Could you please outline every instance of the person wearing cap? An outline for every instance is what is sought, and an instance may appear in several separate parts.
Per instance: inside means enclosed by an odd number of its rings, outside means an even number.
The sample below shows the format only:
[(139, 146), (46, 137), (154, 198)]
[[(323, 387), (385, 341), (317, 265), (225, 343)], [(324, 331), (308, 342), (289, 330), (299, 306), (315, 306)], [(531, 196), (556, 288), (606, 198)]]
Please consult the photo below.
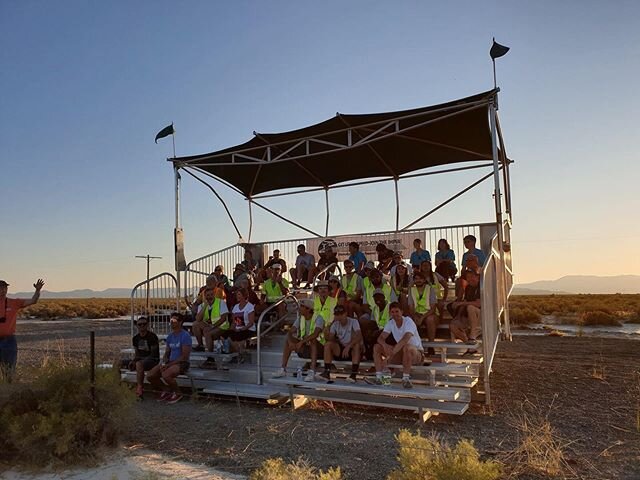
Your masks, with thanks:
[(356, 383), (362, 348), (362, 333), (358, 321), (354, 318), (348, 317), (346, 310), (343, 306), (336, 305), (333, 312), (335, 320), (331, 324), (327, 338), (327, 342), (324, 347), (324, 371), (320, 376), (328, 382), (331, 380), (330, 376), (331, 366), (334, 359), (337, 358), (346, 360), (351, 359), (352, 364), (351, 373), (347, 379), (350, 383)]
[(136, 324), (138, 332), (133, 338), (132, 342), (135, 352), (134, 357), (128, 365), (130, 371), (136, 371), (136, 395), (140, 400), (143, 396), (143, 389), (145, 372), (149, 371), (157, 365), (160, 361), (159, 346), (159, 340), (156, 334), (149, 330), (149, 321), (146, 317), (142, 316), (137, 319)]
[(403, 255), (401, 251), (395, 251), (393, 255), (392, 260), (390, 267), (389, 274), (390, 276), (394, 276), (395, 274), (396, 269), (397, 265), (401, 263), (403, 260)]
[(333, 313), (334, 309), (337, 304), (337, 299), (329, 295), (329, 286), (327, 281), (321, 280), (316, 286), (317, 293), (314, 295), (313, 302), (314, 316), (320, 316), (324, 319), (325, 325), (328, 327), (333, 321)]
[(273, 374), (273, 378), (278, 378), (285, 377), (287, 373), (286, 369), (291, 353), (296, 352), (299, 358), (310, 359), (311, 365), (303, 381), (308, 382), (314, 381), (317, 368), (317, 362), (318, 354), (323, 351), (325, 341), (323, 332), (325, 327), (324, 320), (322, 316), (314, 314), (314, 302), (311, 298), (299, 300), (300, 315), (289, 330), (284, 348), (282, 360), (282, 366), (278, 371)]
[(373, 349), (379, 335), (382, 331), (389, 319), (389, 303), (383, 290), (379, 288), (374, 290), (373, 295), (374, 302), (369, 313), (365, 313), (359, 317), (359, 322), (364, 340), (367, 358), (373, 359)]
[(367, 261), (366, 257), (363, 252), (360, 251), (360, 245), (356, 242), (350, 242), (348, 247), (350, 255), (347, 259), (353, 263), (355, 273), (359, 275), (364, 275), (364, 266), (366, 265)]
[(374, 360), (376, 375), (375, 380), (364, 379), (369, 383), (383, 385), (383, 373), (389, 364), (402, 364), (403, 375), (402, 380), (403, 387), (409, 389), (413, 387), (410, 376), (412, 366), (424, 364), (424, 352), (421, 339), (416, 326), (411, 318), (403, 315), (403, 310), (399, 303), (393, 301), (389, 306), (390, 318), (379, 337), (374, 347)]
[(259, 271), (258, 276), (261, 282), (266, 281), (267, 278), (269, 278), (269, 269), (276, 264), (281, 266), (282, 272), (287, 272), (287, 265), (285, 260), (280, 257), (280, 249), (275, 249), (272, 256), (269, 257), (269, 259), (262, 269)]
[(363, 281), (359, 274), (355, 272), (354, 263), (351, 259), (346, 259), (344, 263), (345, 274), (341, 277), (341, 284), (342, 290), (346, 292), (348, 300), (348, 307), (347, 305), (348, 314), (352, 315), (359, 313), (362, 301)]
[(391, 293), (391, 301), (395, 301), (400, 303), (405, 308), (408, 304), (407, 296), (412, 283), (408, 270), (408, 266), (404, 261), (400, 261), (392, 270), (392, 274), (390, 279)]
[[(332, 275), (334, 275), (336, 267), (335, 266), (339, 261), (337, 257), (337, 252), (334, 248), (329, 246), (323, 251), (319, 252), (319, 259), (316, 267), (312, 269), (309, 275), (309, 283), (311, 283), (316, 276), (322, 279), (328, 279)], [(332, 265), (335, 265), (332, 267), (327, 269), (324, 273), (320, 274), (324, 269)]]
[(17, 361), (17, 357), (18, 349), (15, 335), (17, 314), (19, 310), (34, 304), (38, 302), (44, 282), (41, 278), (33, 284), (35, 291), (31, 299), (11, 299), (7, 297), (9, 284), (5, 280), (0, 280), (0, 378), (4, 377), (11, 380)]
[(216, 296), (213, 288), (208, 287), (204, 293), (205, 301), (201, 306), (192, 325), (192, 331), (197, 341), (197, 346), (193, 348), (193, 351), (200, 352), (204, 352), (203, 338), (206, 345), (206, 350), (212, 353), (214, 340), (220, 337), (224, 330), (229, 329), (228, 316), (228, 309), (227, 302)]
[(333, 275), (329, 278), (328, 282), (329, 286), (329, 295), (332, 297), (337, 299), (341, 291), (342, 291), (340, 279), (337, 276)]
[(376, 249), (378, 260), (378, 264), (377, 268), (383, 273), (388, 273), (392, 265), (394, 251), (390, 249), (383, 243), (378, 243)]
[(315, 265), (315, 259), (313, 255), (306, 252), (306, 246), (300, 243), (297, 248), (298, 255), (296, 258), (295, 268), (290, 269), (290, 273), (294, 287), (299, 287), (303, 279), (307, 281), (306, 288), (308, 288), (312, 280), (311, 272)]
[[(271, 305), (277, 302), (289, 293), (289, 284), (282, 274), (283, 270), (281, 265), (277, 263), (273, 264), (269, 270), (269, 278), (263, 283), (263, 296), (258, 313), (262, 313), (267, 308)], [(283, 302), (278, 305), (278, 313), (280, 319), (286, 312), (286, 304)]]
[(411, 266), (415, 269), (419, 269), (420, 265), (425, 261), (431, 261), (431, 257), (429, 251), (422, 248), (422, 239), (416, 238), (413, 242), (414, 250), (410, 257), (410, 262)]
[(147, 377), (150, 383), (156, 390), (161, 391), (158, 400), (173, 404), (179, 402), (182, 398), (176, 378), (177, 376), (185, 373), (189, 370), (190, 364), (190, 355), (192, 347), (191, 335), (187, 331), (183, 329), (183, 316), (177, 312), (173, 312), (170, 317), (171, 332), (166, 339), (166, 347), (162, 363), (157, 365), (149, 371)]
[(371, 313), (371, 306), (374, 305), (373, 293), (376, 289), (380, 289), (384, 292), (387, 302), (390, 302), (391, 294), (391, 286), (384, 280), (380, 270), (374, 269), (369, 272), (369, 277), (363, 281), (364, 289), (364, 296), (362, 309), (363, 313)]
[(250, 278), (250, 276), (248, 275), (244, 266), (241, 262), (235, 265), (233, 273), (232, 283), (234, 288), (240, 287), (240, 282), (244, 279)]

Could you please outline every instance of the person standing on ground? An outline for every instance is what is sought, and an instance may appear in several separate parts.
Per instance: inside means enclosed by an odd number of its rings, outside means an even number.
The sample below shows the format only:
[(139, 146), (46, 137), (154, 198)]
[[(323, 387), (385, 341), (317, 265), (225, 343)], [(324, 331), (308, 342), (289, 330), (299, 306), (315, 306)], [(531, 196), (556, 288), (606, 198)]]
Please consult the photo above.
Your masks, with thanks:
[(137, 386), (136, 387), (136, 394), (139, 399), (143, 399), (143, 388), (145, 371), (149, 371), (157, 365), (160, 359), (159, 348), (159, 340), (156, 334), (150, 331), (148, 327), (149, 322), (147, 318), (143, 316), (136, 321), (138, 332), (133, 338), (132, 341), (135, 352), (134, 359), (129, 363), (129, 371), (136, 371)]
[(43, 279), (39, 279), (33, 284), (35, 291), (31, 299), (8, 299), (7, 294), (9, 285), (5, 280), (0, 280), (0, 379), (4, 376), (10, 381), (17, 362), (17, 343), (15, 335), (17, 314), (19, 310), (34, 304), (38, 302), (41, 290), (44, 285)]

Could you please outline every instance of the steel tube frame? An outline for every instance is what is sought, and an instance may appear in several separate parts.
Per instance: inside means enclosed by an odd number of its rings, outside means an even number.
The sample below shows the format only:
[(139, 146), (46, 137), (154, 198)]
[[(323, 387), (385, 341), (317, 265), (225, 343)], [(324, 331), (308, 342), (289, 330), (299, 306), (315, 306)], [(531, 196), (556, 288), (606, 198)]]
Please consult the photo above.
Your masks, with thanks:
[[(174, 166), (175, 190), (175, 225), (176, 233), (180, 226), (180, 194), (181, 178), (179, 172), (179, 167)], [(180, 272), (177, 267), (177, 250), (174, 253), (174, 263), (176, 274), (176, 301), (179, 311), (179, 305), (181, 294)], [(175, 250), (176, 245), (174, 245)], [(174, 242), (175, 244), (175, 237)], [(174, 154), (175, 157), (175, 151)]]
[(325, 236), (326, 237), (328, 236), (329, 226), (330, 215), (329, 198), (329, 191), (328, 187), (326, 188), (325, 189), (325, 197), (326, 215)]

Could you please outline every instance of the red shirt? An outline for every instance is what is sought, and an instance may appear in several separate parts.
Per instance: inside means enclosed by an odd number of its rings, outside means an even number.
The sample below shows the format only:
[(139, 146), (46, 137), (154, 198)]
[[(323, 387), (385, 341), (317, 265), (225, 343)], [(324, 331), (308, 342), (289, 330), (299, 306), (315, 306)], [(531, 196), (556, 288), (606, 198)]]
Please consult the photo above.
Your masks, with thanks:
[(3, 301), (0, 301), (0, 318), (5, 316), (5, 321), (0, 323), (0, 337), (14, 335), (16, 327), (16, 320), (19, 309), (23, 308), (25, 301), (24, 299), (11, 299), (7, 298)]

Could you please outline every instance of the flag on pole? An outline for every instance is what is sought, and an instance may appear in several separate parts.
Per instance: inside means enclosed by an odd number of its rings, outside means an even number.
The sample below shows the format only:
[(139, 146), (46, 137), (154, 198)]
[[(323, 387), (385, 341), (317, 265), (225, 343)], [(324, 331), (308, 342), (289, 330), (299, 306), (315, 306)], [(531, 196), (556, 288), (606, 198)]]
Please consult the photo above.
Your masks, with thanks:
[(509, 47), (500, 44), (495, 41), (495, 38), (493, 38), (493, 43), (489, 53), (491, 57), (494, 61), (497, 58), (504, 56), (510, 49)]
[(155, 138), (155, 142), (157, 145), (157, 140), (174, 134), (175, 132), (174, 128), (172, 122), (172, 124), (164, 128), (158, 132)]

